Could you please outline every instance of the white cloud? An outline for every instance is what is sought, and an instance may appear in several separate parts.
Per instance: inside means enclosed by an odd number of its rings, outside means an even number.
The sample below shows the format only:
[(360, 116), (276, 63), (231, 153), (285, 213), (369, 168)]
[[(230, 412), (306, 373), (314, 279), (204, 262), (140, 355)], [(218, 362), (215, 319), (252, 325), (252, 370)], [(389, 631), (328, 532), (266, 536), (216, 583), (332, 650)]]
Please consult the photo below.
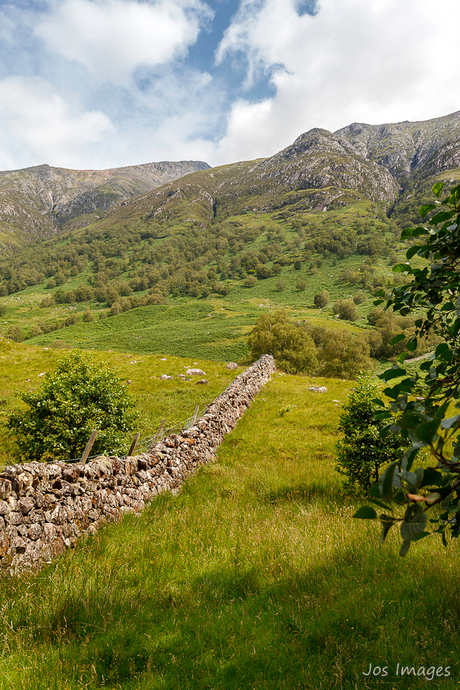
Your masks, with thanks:
[(211, 17), (211, 11), (201, 0), (158, 0), (154, 4), (140, 3), (135, 0), (64, 0), (53, 12), (36, 26), (34, 33), (45, 41), (49, 49), (70, 60), (74, 60), (84, 65), (95, 78), (122, 81), (140, 65), (158, 65), (184, 55), (190, 45), (196, 42), (201, 24)]
[(460, 101), (454, 85), (460, 81), (460, 65), (458, 58), (458, 27), (460, 23), (460, 5), (457, 0), (439, 0), (434, 10), (432, 0), (326, 0), (322, 0), (316, 15), (298, 15), (295, 0), (265, 0), (262, 5), (258, 0), (243, 0), (239, 12), (226, 32), (217, 53), (217, 61), (222, 64), (230, 55), (247, 60), (249, 80), (263, 72), (270, 74), (276, 95), (257, 104), (242, 100), (234, 103), (229, 119), (227, 135), (220, 143), (217, 157), (235, 160), (271, 154), (288, 144), (301, 133), (315, 126), (335, 130), (354, 121), (377, 123), (431, 118), (460, 109)]
[(84, 162), (90, 155), (90, 148), (97, 144), (108, 134), (112, 134), (115, 128), (107, 115), (99, 111), (81, 111), (73, 104), (68, 103), (43, 79), (35, 78), (9, 77), (0, 82), (0, 169), (17, 167), (17, 159), (24, 166), (45, 162), (56, 166), (75, 167), (86, 167)]

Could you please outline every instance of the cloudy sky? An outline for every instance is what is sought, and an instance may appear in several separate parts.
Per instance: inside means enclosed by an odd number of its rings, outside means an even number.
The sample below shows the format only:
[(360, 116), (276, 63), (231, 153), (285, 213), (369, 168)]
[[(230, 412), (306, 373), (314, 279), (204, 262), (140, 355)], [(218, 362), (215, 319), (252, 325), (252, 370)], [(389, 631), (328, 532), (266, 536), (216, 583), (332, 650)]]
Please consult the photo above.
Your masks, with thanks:
[(216, 165), (271, 155), (314, 126), (333, 131), (352, 122), (378, 123), (428, 119), (460, 110), (459, 0), (311, 0), (12, 0), (0, 0), (0, 170), (13, 169), (44, 163), (71, 168), (103, 168), (163, 160), (203, 160)]

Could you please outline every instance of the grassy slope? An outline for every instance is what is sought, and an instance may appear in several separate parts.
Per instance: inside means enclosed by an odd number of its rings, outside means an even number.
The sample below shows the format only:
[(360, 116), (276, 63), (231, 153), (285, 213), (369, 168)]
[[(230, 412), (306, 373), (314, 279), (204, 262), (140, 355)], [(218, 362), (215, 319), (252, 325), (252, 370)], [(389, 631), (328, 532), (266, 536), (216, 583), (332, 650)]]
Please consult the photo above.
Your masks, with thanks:
[[(435, 687), (458, 688), (458, 591), (459, 583), (458, 554), (453, 545), (444, 550), (433, 536), (412, 548), (405, 561), (397, 556), (398, 540), (391, 534), (385, 547), (379, 547), (375, 525), (350, 519), (354, 508), (342, 497), (332, 458), (341, 400), (345, 398), (351, 382), (325, 381), (329, 391), (325, 396), (307, 392), (310, 379), (276, 374), (220, 449), (218, 463), (204, 468), (187, 482), (179, 497), (159, 496), (141, 516), (125, 518), (120, 526), (108, 526), (35, 576), (2, 581), (0, 593), (3, 654), (0, 663), (0, 688), (36, 690), (115, 688), (139, 690), (209, 688), (293, 689), (366, 688), (427, 688), (425, 678), (395, 678), (396, 663), (418, 667), (450, 666), (451, 678), (438, 680)], [(369, 664), (390, 667), (388, 679), (365, 679)]]
[[(129, 385), (129, 390), (136, 397), (139, 419), (136, 431), (141, 432), (141, 438), (152, 437), (164, 418), (166, 429), (191, 417), (197, 404), (201, 410), (224, 390), (238, 372), (228, 371), (223, 364), (205, 360), (197, 360), (192, 356), (180, 358), (168, 355), (165, 362), (161, 354), (139, 356), (135, 350), (117, 353), (109, 352), (93, 353), (94, 359), (116, 368), (121, 379)], [(18, 399), (16, 394), (39, 386), (43, 381), (43, 374), (54, 370), (56, 362), (67, 354), (66, 350), (41, 348), (13, 343), (0, 339), (0, 379), (2, 383), (0, 391), (0, 465), (13, 463), (17, 461), (14, 455), (12, 441), (8, 435), (5, 423), (8, 415), (14, 410), (25, 405)], [(186, 369), (197, 365), (206, 372), (207, 385), (196, 385), (197, 377), (189, 381), (183, 381), (176, 376), (185, 373)], [(157, 377), (163, 374), (174, 375), (174, 380), (161, 380)], [(127, 441), (127, 450), (131, 441), (131, 436)]]

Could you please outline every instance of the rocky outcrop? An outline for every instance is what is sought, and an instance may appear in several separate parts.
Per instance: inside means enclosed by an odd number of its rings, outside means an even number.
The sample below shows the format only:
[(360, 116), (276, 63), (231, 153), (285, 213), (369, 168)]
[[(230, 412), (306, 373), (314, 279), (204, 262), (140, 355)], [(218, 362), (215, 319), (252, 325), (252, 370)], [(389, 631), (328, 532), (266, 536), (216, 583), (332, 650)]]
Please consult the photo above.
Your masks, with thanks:
[(428, 177), (443, 171), (458, 167), (460, 160), (459, 142), (460, 138), (460, 111), (446, 116), (425, 121), (409, 122), (379, 125), (370, 125), (359, 123), (354, 123), (334, 133), (342, 145), (353, 149), (357, 154), (382, 166), (401, 182), (407, 182), (411, 176)]
[(236, 378), (221, 395), (210, 404), (203, 415), (193, 426), (154, 444), (150, 451), (134, 457), (100, 457), (86, 464), (68, 464), (61, 462), (50, 464), (36, 462), (6, 467), (0, 474), (0, 567), (5, 572), (16, 573), (48, 561), (76, 543), (79, 536), (85, 533), (93, 534), (103, 523), (117, 521), (126, 513), (139, 511), (157, 494), (166, 490), (178, 490), (185, 479), (201, 465), (213, 461), (218, 447), (250, 405), (254, 397), (270, 378), (275, 368), (273, 357), (265, 355)]
[(83, 226), (99, 218), (116, 203), (153, 190), (167, 183), (191, 173), (209, 168), (209, 164), (199, 161), (182, 161), (150, 163), (104, 170), (73, 170), (43, 165), (17, 170), (0, 172), (0, 231), (10, 233), (15, 240), (26, 241), (47, 237), (64, 226), (69, 229)]

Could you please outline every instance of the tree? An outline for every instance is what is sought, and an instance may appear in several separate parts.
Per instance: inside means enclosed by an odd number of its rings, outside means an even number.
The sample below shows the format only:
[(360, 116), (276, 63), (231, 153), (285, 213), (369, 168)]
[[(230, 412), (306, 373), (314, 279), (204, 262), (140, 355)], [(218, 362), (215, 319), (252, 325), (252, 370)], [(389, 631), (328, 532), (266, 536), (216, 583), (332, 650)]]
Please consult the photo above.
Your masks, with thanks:
[(374, 368), (374, 364), (370, 358), (370, 346), (367, 340), (362, 336), (344, 330), (338, 331), (337, 330), (327, 329), (327, 335), (321, 339), (321, 342), (318, 348), (318, 358), (320, 363), (318, 374), (322, 376), (343, 378), (348, 379), (353, 379), (362, 371), (370, 371)]
[(277, 366), (288, 373), (294, 374), (303, 372), (312, 373), (317, 365), (316, 348), (312, 339), (302, 327), (289, 323), (286, 311), (278, 311), (272, 314), (264, 314), (258, 319), (255, 327), (249, 337), (248, 342), (251, 352), (251, 356), (254, 360), (265, 354), (271, 354), (275, 359)]
[(340, 417), (339, 430), (344, 436), (336, 445), (336, 470), (347, 477), (346, 487), (352, 491), (356, 490), (369, 491), (371, 484), (378, 481), (380, 468), (397, 459), (404, 448), (408, 447), (401, 444), (401, 439), (394, 435), (388, 434), (382, 439), (379, 432), (385, 425), (385, 421), (373, 419), (375, 413), (380, 409), (375, 400), (378, 395), (378, 387), (372, 384), (367, 376), (361, 374), (357, 380), (357, 384), (354, 390), (349, 394)]
[(326, 307), (329, 302), (330, 298), (329, 292), (325, 289), (318, 293), (314, 296), (314, 302), (315, 306), (319, 308), (323, 308)]
[(341, 299), (334, 303), (333, 308), (333, 312), (338, 315), (340, 319), (352, 321), (358, 320), (359, 316), (355, 303), (351, 300), (347, 300)]
[(93, 448), (95, 453), (111, 452), (123, 444), (127, 432), (132, 430), (137, 416), (133, 411), (134, 401), (113, 370), (102, 367), (80, 352), (75, 352), (58, 362), (55, 374), (47, 374), (43, 386), (37, 391), (22, 393), (20, 397), (29, 409), (11, 414), (7, 425), (16, 437), (15, 441), (22, 457), (28, 460), (71, 459), (81, 456), (93, 428), (99, 431)]
[[(389, 407), (380, 401), (381, 411), (375, 416), (388, 422), (382, 433), (393, 432), (410, 441), (411, 445), (404, 455), (390, 464), (380, 478), (374, 502), (385, 511), (379, 515), (373, 507), (363, 506), (354, 516), (359, 518), (374, 519), (381, 521), (383, 541), (393, 525), (399, 525), (403, 542), (399, 555), (406, 554), (412, 542), (427, 536), (429, 528), (442, 535), (443, 543), (447, 544), (446, 533), (456, 538), (460, 531), (460, 415), (454, 411), (460, 409), (460, 186), (456, 186), (441, 202), (443, 183), (438, 183), (432, 189), (438, 201), (421, 207), (418, 213), (422, 216), (437, 210), (427, 225), (405, 229), (400, 237), (416, 241), (406, 252), (407, 262), (394, 266), (393, 271), (411, 276), (411, 282), (398, 286), (390, 294), (385, 306), (404, 316), (416, 312), (415, 333), (407, 340), (406, 349), (398, 358), (398, 363), (380, 376), (386, 382), (397, 381), (396, 385), (391, 384), (383, 391), (390, 400)], [(404, 364), (406, 357), (416, 350), (418, 339), (433, 333), (442, 339), (429, 360), (421, 363), (419, 375), (408, 376)], [(420, 464), (419, 452), (423, 449), (430, 453), (427, 467)], [(415, 255), (419, 259), (416, 267), (408, 263)], [(401, 333), (394, 341), (405, 338)], [(423, 383), (423, 396), (419, 391)], [(432, 510), (437, 505), (441, 511)]]
[(15, 342), (19, 343), (25, 341), (25, 336), (23, 330), (20, 326), (16, 325), (11, 325), (8, 330), (6, 334), (6, 338)]

